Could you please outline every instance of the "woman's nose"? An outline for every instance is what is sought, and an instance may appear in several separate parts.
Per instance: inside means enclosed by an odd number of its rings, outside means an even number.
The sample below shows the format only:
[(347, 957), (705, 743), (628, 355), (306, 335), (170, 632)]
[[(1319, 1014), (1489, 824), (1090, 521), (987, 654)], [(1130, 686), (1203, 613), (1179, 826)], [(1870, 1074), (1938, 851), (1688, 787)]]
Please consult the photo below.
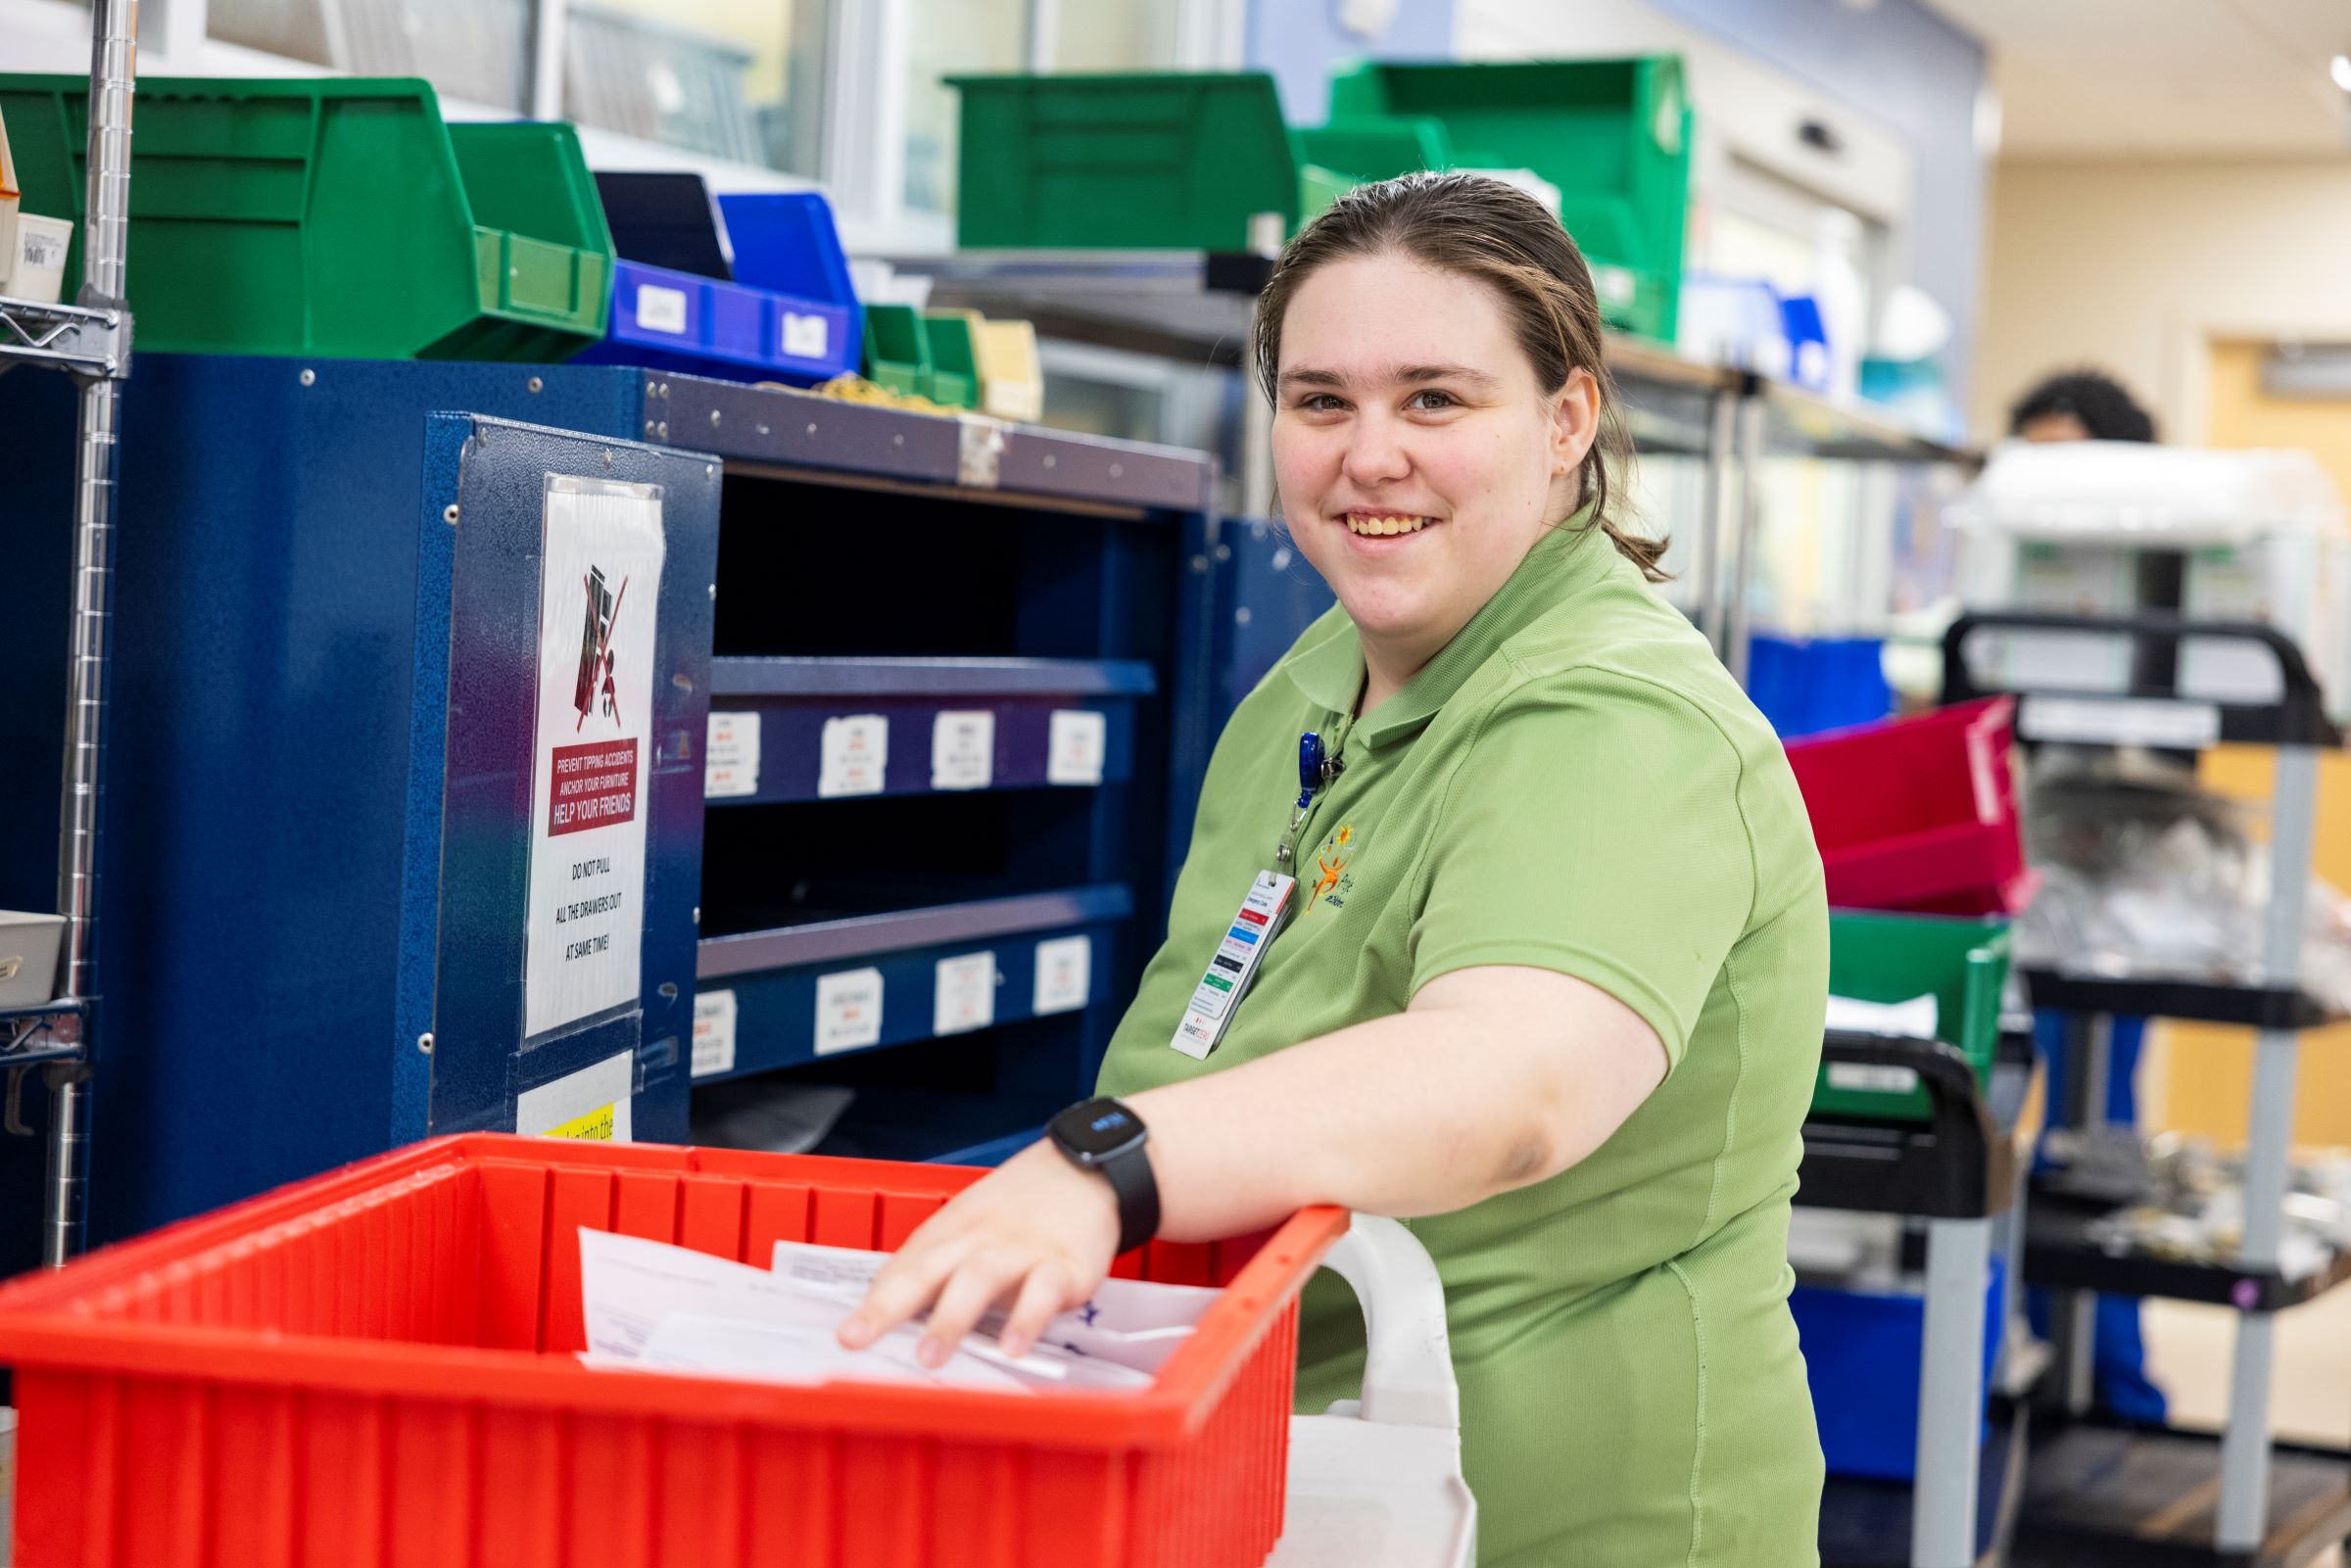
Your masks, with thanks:
[(1406, 476), (1412, 466), (1402, 439), (1402, 432), (1392, 420), (1373, 414), (1355, 420), (1343, 460), (1347, 479), (1359, 487), (1394, 482)]

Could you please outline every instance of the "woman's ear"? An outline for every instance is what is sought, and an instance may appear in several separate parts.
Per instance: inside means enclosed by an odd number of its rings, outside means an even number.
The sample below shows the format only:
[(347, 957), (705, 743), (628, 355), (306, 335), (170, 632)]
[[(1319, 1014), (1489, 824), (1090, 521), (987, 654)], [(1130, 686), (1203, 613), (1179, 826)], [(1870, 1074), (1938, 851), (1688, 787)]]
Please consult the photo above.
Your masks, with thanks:
[(1552, 467), (1555, 478), (1577, 471), (1598, 438), (1602, 396), (1597, 379), (1588, 369), (1573, 369), (1559, 392), (1551, 399), (1552, 426)]

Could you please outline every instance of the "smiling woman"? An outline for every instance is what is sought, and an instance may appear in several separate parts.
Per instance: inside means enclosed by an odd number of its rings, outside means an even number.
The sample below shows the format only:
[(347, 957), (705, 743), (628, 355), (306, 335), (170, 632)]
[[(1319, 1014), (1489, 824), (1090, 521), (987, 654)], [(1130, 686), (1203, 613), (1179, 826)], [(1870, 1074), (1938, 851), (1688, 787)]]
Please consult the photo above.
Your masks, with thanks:
[[(1266, 290), (1260, 327), (1284, 521), (1340, 599), (1239, 706), (1215, 751), (1163, 944), (1107, 1051), (1097, 1100), (952, 1203), (905, 1244), (842, 1333), (854, 1345), (926, 1308), (935, 1356), (1004, 1302), (1010, 1350), (1101, 1281), (1115, 1255), (1154, 1232), (1188, 1241), (1249, 1233), (1314, 1202), (1409, 1218), (1442, 1273), (1462, 1402), (1464, 1470), (1480, 1504), (1479, 1561), (1492, 1568), (1586, 1563), (1790, 1568), (1814, 1562), (1821, 1460), (1787, 1295), (1786, 1227), (1825, 1012), (1827, 930), (1820, 862), (1781, 746), (1699, 635), (1653, 591), (1657, 544), (1619, 528), (1609, 509), (1615, 443), (1589, 270), (1556, 218), (1511, 187), (1472, 176), (1417, 174), (1353, 191), (1292, 242)], [(1310, 1290), (1301, 1322), (1299, 1405), (1312, 1411), (1356, 1392), (1363, 1318), (1336, 1285)], [(1117, 1147), (1087, 1139), (1109, 1117)]]

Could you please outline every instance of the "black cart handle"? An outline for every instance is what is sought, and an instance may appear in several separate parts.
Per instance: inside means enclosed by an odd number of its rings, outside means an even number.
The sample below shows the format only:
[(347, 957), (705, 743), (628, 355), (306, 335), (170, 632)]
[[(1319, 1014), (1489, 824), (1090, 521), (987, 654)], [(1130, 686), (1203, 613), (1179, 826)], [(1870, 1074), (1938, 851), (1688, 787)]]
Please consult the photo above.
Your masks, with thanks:
[[(2141, 643), (2189, 638), (2258, 643), (2270, 653), (2278, 669), (2283, 695), (2272, 704), (2204, 703), (2220, 712), (2222, 739), (2271, 744), (2341, 746), (2342, 733), (2327, 716), (2323, 694), (2297, 644), (2274, 627), (2256, 622), (2197, 620), (2170, 611), (2146, 610), (2128, 615), (2107, 616), (2030, 611), (1966, 612), (1953, 621), (1943, 638), (1943, 703), (1957, 703), (1994, 694), (2000, 689), (1979, 686), (1964, 654), (1969, 640), (1991, 631), (2037, 631), (2127, 636)], [(2030, 689), (2019, 693), (2105, 700), (2143, 699), (2182, 700), (2177, 690), (2087, 691), (2075, 689)]]

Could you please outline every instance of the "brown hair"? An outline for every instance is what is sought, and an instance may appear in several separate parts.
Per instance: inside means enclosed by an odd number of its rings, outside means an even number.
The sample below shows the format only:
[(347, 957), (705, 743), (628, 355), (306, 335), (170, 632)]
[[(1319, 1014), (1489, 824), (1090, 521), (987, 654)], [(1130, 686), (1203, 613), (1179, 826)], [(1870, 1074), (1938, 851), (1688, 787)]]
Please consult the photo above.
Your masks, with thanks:
[(1658, 566), (1666, 541), (1625, 530), (1611, 512), (1611, 496), (1632, 456), (1630, 440), (1617, 409), (1616, 392), (1602, 356), (1604, 341), (1595, 286), (1586, 259), (1556, 216), (1531, 196), (1497, 179), (1460, 172), (1420, 172), (1355, 187), (1290, 241), (1260, 297), (1254, 332), (1259, 377), (1268, 401), (1276, 401), (1280, 341), (1285, 313), (1300, 285), (1326, 262), (1392, 252), (1486, 284), (1499, 296), (1543, 388), (1556, 393), (1578, 368), (1594, 376), (1601, 394), (1598, 436), (1579, 468), (1581, 501), (1590, 507), (1591, 521), (1653, 583), (1666, 578)]

